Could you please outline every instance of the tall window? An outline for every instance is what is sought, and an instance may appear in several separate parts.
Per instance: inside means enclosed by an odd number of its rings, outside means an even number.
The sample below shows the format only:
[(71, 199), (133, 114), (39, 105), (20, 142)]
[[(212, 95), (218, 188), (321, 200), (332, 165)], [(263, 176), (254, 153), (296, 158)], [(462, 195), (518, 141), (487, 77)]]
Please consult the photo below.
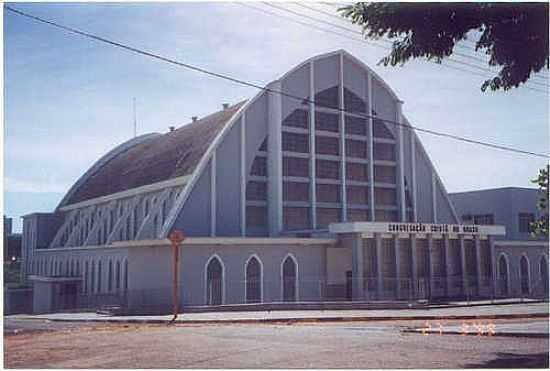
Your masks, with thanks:
[(520, 260), (520, 268), (521, 286), (521, 290), (522, 294), (529, 294), (529, 265), (526, 256), (522, 256)]
[(535, 215), (532, 213), (519, 213), (518, 218), (519, 232), (522, 233), (531, 233), (533, 230), (531, 226), (531, 223), (535, 221)]
[(283, 301), (288, 302), (297, 300), (297, 268), (296, 263), (292, 257), (288, 256), (283, 263), (282, 271), (283, 297)]
[(223, 268), (221, 263), (215, 255), (209, 262), (207, 266), (206, 279), (206, 305), (221, 305), (223, 300), (222, 296), (223, 294)]
[(498, 289), (500, 296), (504, 296), (508, 295), (508, 265), (506, 259), (502, 254), (499, 259), (498, 266), (499, 270), (498, 279)]
[(257, 258), (253, 256), (248, 261), (246, 267), (246, 303), (256, 303), (261, 302), (261, 294), (262, 288), (261, 275), (262, 277), (261, 269), (262, 271), (261, 265)]

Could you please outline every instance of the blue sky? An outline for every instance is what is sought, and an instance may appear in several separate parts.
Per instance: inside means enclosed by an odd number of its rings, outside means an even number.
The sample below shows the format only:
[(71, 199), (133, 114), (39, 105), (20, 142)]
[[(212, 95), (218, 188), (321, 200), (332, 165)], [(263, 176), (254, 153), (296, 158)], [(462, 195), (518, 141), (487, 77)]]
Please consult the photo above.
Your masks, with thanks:
[[(223, 102), (235, 103), (255, 95), (256, 90), (204, 75), (77, 36), (4, 11), (4, 214), (15, 217), (14, 228), (20, 230), (19, 216), (36, 211), (52, 211), (72, 184), (104, 153), (133, 136), (132, 97), (137, 99), (138, 133), (166, 132), (169, 126), (187, 124), (192, 116), (203, 116), (219, 109)], [(405, 103), (403, 111), (414, 126), (497, 143), (540, 153), (548, 153), (548, 98), (546, 94), (521, 88), (509, 92), (481, 93), (479, 87), (485, 78), (423, 61), (414, 61), (402, 67), (385, 67), (376, 65), (386, 51), (356, 40), (322, 32), (233, 3), (78, 3), (70, 4), (40, 3), (9, 3), (15, 8), (171, 58), (263, 85), (277, 78), (306, 58), (337, 49), (345, 49), (373, 68), (396, 92)], [(449, 192), (508, 186), (533, 186), (529, 181), (545, 163), (544, 159), (495, 150), (423, 134), (419, 134), (446, 187)], [(331, 22), (339, 21), (291, 4), (282, 4), (287, 8)], [(259, 4), (253, 6), (298, 19), (297, 17)], [(332, 11), (330, 6), (315, 3), (308, 5), (324, 11)]]

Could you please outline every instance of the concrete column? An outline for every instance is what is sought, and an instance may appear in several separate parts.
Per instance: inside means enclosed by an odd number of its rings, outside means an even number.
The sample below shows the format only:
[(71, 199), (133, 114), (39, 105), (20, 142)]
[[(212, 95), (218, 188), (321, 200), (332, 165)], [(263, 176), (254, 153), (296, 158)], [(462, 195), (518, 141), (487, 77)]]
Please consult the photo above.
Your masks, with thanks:
[(430, 299), (433, 297), (434, 293), (434, 280), (433, 263), (433, 259), (432, 255), (434, 250), (433, 241), (433, 237), (431, 234), (427, 234), (427, 246), (428, 252), (427, 256), (428, 256), (427, 262), (428, 266), (429, 284), (429, 295)]
[(451, 280), (450, 269), (450, 243), (448, 235), (444, 234), (444, 245), (445, 265), (446, 287), (446, 293), (448, 297), (451, 293), (452, 284)]
[(363, 241), (361, 233), (357, 233), (352, 235), (352, 300), (364, 300), (364, 270), (363, 245)]
[(372, 115), (372, 75), (368, 72), (367, 79), (367, 104), (366, 108), (368, 117), (367, 134), (367, 142), (368, 140), (367, 149), (368, 162), (369, 168), (368, 172), (369, 190), (369, 213), (370, 221), (375, 221), (375, 209), (374, 186), (374, 161), (373, 148), (374, 150), (373, 131), (374, 121)]
[(491, 270), (491, 277), (492, 277), (491, 281), (492, 291), (493, 297), (496, 297), (497, 291), (496, 293), (497, 288), (496, 281), (497, 276), (496, 275), (496, 255), (494, 241), (492, 237), (488, 235), (489, 244), (490, 248)]
[[(281, 95), (274, 92), (268, 92), (268, 188), (268, 208), (269, 236), (278, 236), (282, 230), (283, 223), (282, 200), (282, 102)], [(276, 91), (281, 91), (281, 81), (276, 81), (269, 85), (269, 89)]]
[(313, 102), (315, 97), (314, 74), (314, 63), (312, 60), (309, 64), (310, 69), (309, 80), (309, 94), (310, 98), (309, 109), (309, 126), (310, 130), (309, 134), (310, 154), (310, 184), (311, 206), (311, 228), (315, 230), (317, 226), (316, 215), (317, 204), (316, 201), (316, 158), (315, 135), (316, 131), (315, 126), (315, 106)]
[(398, 236), (397, 233), (394, 237), (394, 241), (395, 263), (395, 284), (396, 298), (398, 299), (402, 296), (400, 295), (401, 289), (401, 285), (400, 278), (401, 280), (400, 259), (400, 245)]
[(479, 238), (479, 236), (475, 236), (474, 238), (476, 259), (476, 266), (477, 296), (481, 295), (482, 291), (482, 285), (481, 264), (481, 246)]
[(211, 160), (211, 166), (210, 171), (211, 179), (211, 198), (210, 207), (211, 205), (210, 219), (211, 223), (210, 228), (210, 233), (211, 237), (217, 236), (216, 235), (217, 208), (217, 189), (216, 182), (217, 180), (216, 175), (217, 171), (216, 156), (216, 151), (214, 150)]
[(240, 153), (240, 168), (241, 172), (240, 193), (240, 211), (241, 223), (240, 227), (241, 231), (241, 236), (244, 237), (246, 236), (246, 181), (247, 177), (246, 160), (246, 111), (243, 111), (241, 118), (240, 133), (240, 140), (241, 144)]
[(339, 106), (340, 110), (339, 119), (340, 123), (339, 128), (340, 151), (341, 167), (340, 176), (341, 174), (341, 199), (342, 201), (341, 218), (342, 223), (347, 221), (347, 193), (346, 156), (346, 150), (345, 129), (344, 96), (343, 53), (340, 53), (339, 58)]
[(396, 105), (396, 118), (399, 125), (397, 128), (398, 140), (397, 139), (398, 155), (398, 171), (399, 177), (397, 181), (397, 185), (399, 208), (399, 220), (402, 222), (406, 222), (407, 218), (406, 211), (405, 195), (404, 174), (404, 160), (403, 129), (403, 123), (402, 108), (403, 102), (399, 100)]
[(462, 283), (462, 290), (464, 295), (468, 294), (467, 293), (468, 287), (468, 279), (466, 267), (466, 259), (465, 248), (464, 235), (460, 234), (459, 236), (460, 250), (461, 269)]
[(417, 253), (417, 248), (416, 237), (414, 234), (410, 234), (411, 254), (411, 265), (412, 279), (411, 281), (413, 298), (417, 299), (418, 295), (418, 281), (417, 283), (418, 278)]
[(376, 256), (376, 262), (377, 270), (376, 268), (377, 276), (377, 298), (380, 300), (383, 294), (383, 262), (382, 239), (380, 234), (376, 232), (375, 236)]

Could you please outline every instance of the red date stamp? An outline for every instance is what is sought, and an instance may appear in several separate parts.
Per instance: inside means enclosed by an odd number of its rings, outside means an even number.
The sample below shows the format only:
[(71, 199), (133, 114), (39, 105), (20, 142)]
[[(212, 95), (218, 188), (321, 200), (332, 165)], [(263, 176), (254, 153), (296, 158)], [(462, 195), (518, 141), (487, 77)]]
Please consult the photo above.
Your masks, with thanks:
[(459, 334), (464, 336), (468, 335), (485, 336), (494, 336), (496, 333), (496, 325), (491, 321), (463, 321), (460, 325), (456, 324), (449, 324), (439, 321), (432, 322), (427, 320), (424, 327), (420, 329), (422, 334), (426, 336), (436, 334), (442, 335), (445, 334)]

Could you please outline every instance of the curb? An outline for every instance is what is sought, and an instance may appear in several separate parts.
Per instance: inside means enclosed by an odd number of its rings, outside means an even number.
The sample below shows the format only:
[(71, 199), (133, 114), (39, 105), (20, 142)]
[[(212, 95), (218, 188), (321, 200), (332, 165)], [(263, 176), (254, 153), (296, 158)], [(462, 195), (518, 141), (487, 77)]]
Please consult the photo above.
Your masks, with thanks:
[[(493, 335), (481, 335), (481, 337), (503, 337), (538, 338), (549, 338), (549, 333), (525, 333), (503, 332), (497, 332)], [(471, 336), (475, 336), (480, 337), (477, 333), (463, 333), (459, 331), (446, 331), (441, 333), (437, 332), (433, 332), (422, 333), (422, 330), (416, 329), (405, 329), (400, 331), (403, 333), (409, 333), (427, 335), (452, 335)]]
[[(434, 315), (414, 316), (405, 316), (401, 317), (395, 316), (387, 316), (369, 317), (365, 316), (357, 317), (334, 317), (302, 318), (298, 317), (284, 318), (243, 319), (236, 319), (218, 320), (214, 319), (196, 320), (179, 320), (174, 323), (178, 325), (193, 324), (284, 324), (307, 323), (342, 322), (365, 322), (388, 321), (434, 320), (459, 320), (492, 319), (515, 319), (538, 318), (549, 318), (549, 313), (532, 313), (530, 314), (512, 314), (490, 315), (458, 315), (438, 316)], [(55, 322), (71, 322), (96, 323), (145, 324), (174, 324), (168, 319), (117, 319), (113, 318), (79, 319), (44, 318), (38, 318)], [(26, 318), (29, 319), (38, 319), (36, 318)]]

